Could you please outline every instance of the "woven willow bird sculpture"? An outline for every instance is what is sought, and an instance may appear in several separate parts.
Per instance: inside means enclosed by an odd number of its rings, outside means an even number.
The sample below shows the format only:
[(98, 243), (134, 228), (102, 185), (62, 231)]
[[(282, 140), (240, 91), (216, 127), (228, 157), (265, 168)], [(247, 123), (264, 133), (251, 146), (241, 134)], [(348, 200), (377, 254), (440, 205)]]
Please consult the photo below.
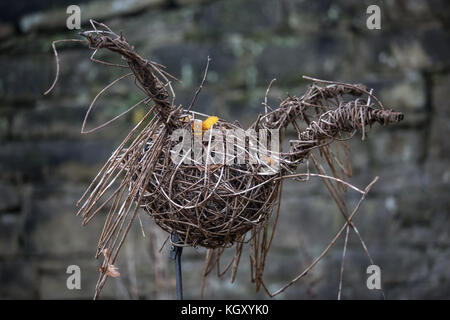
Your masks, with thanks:
[[(137, 87), (145, 93), (145, 98), (140, 102), (148, 106), (148, 112), (113, 153), (80, 200), (81, 207), (78, 213), (83, 217), (83, 225), (108, 206), (109, 212), (98, 243), (97, 256), (105, 255), (96, 291), (98, 295), (108, 276), (116, 276), (117, 272), (113, 264), (136, 216), (139, 208), (143, 209), (159, 227), (171, 234), (176, 234), (179, 240), (173, 245), (209, 248), (203, 277), (217, 264), (224, 249), (235, 245), (236, 253), (230, 266), (234, 280), (244, 243), (250, 242), (250, 256), (252, 279), (258, 288), (262, 285), (270, 295), (278, 294), (300, 277), (273, 294), (268, 291), (262, 277), (266, 256), (272, 242), (279, 211), (282, 181), (287, 178), (304, 181), (313, 176), (321, 177), (347, 221), (344, 227), (356, 228), (351, 220), (356, 211), (350, 213), (343, 197), (344, 190), (351, 188), (361, 193), (363, 199), (369, 188), (363, 191), (347, 183), (342, 176), (352, 174), (348, 161), (346, 141), (359, 131), (366, 135), (366, 128), (377, 122), (384, 125), (400, 122), (403, 114), (384, 109), (380, 101), (364, 86), (306, 78), (313, 82), (302, 97), (290, 96), (281, 102), (278, 108), (269, 107), (265, 96), (265, 113), (258, 116), (253, 124), (245, 130), (237, 122), (231, 123), (219, 118), (203, 115), (191, 110), (206, 78), (209, 58), (202, 84), (188, 109), (175, 105), (171, 81), (176, 79), (164, 71), (164, 66), (140, 57), (122, 35), (118, 35), (103, 24), (92, 21), (93, 30), (80, 33), (94, 52), (90, 60), (113, 66), (120, 66), (94, 59), (98, 50), (109, 50), (120, 55), (125, 62), (122, 66), (132, 71), (106, 87), (103, 91), (126, 76), (133, 76)], [(289, 129), (296, 133), (298, 139), (290, 141), (290, 149), (285, 153), (279, 148)], [(298, 173), (296, 168), (312, 160), (319, 173)], [(318, 161), (320, 157), (324, 158), (332, 172), (331, 176), (327, 175), (324, 168)], [(269, 219), (275, 210), (275, 219)]]

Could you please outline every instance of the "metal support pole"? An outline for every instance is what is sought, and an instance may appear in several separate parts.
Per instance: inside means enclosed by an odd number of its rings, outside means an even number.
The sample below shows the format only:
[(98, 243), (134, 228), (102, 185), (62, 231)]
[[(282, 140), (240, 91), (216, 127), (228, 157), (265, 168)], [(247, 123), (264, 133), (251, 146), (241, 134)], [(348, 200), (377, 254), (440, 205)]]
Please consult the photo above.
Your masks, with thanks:
[(170, 252), (170, 258), (174, 260), (175, 260), (176, 283), (177, 297), (178, 300), (183, 300), (182, 283), (181, 255), (183, 248), (184, 247), (173, 245), (179, 242), (179, 238), (178, 234), (174, 232), (171, 236), (172, 244), (172, 246)]

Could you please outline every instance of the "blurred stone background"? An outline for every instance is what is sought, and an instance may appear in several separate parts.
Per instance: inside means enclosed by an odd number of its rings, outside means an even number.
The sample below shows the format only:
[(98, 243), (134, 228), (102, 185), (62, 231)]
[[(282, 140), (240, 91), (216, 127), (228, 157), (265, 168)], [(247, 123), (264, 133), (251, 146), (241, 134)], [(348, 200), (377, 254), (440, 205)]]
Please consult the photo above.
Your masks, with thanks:
[[(144, 112), (139, 109), (96, 133), (80, 136), (81, 123), (91, 99), (106, 85), (124, 72), (89, 62), (91, 51), (78, 44), (59, 45), (61, 72), (58, 84), (49, 96), (42, 96), (53, 80), (55, 65), (50, 43), (57, 39), (78, 37), (77, 32), (66, 29), (66, 7), (71, 4), (79, 4), (84, 29), (91, 18), (105, 22), (115, 31), (121, 30), (141, 55), (166, 65), (169, 71), (184, 82), (175, 87), (178, 103), (188, 105), (202, 77), (207, 55), (212, 58), (207, 82), (195, 110), (247, 124), (263, 111), (262, 102), (266, 88), (272, 78), (277, 78), (269, 96), (272, 106), (288, 93), (301, 96), (307, 84), (300, 76), (308, 75), (324, 79), (364, 83), (373, 88), (385, 105), (405, 113), (406, 119), (401, 125), (388, 128), (374, 127), (365, 141), (356, 138), (351, 142), (354, 176), (350, 181), (362, 188), (376, 176), (381, 176), (355, 219), (375, 261), (381, 268), (382, 283), (388, 299), (450, 299), (450, 166), (450, 107), (449, 103), (450, 69), (450, 6), (445, 0), (363, 1), (239, 0), (205, 1), (197, 0), (59, 1), (17, 0), (0, 5), (0, 299), (90, 299), (93, 295), (100, 261), (93, 258), (104, 216), (100, 216), (90, 225), (81, 227), (75, 204), (104, 161)], [(344, 222), (322, 183), (312, 177), (309, 183), (285, 183), (280, 222), (267, 263), (265, 279), (271, 290), (277, 289), (301, 272), (308, 262), (322, 251)], [(167, 247), (158, 252), (166, 236), (153, 228), (149, 218), (141, 214), (145, 238), (137, 220), (118, 261), (122, 277), (108, 280), (102, 298), (121, 299), (147, 299), (174, 298), (174, 274)], [(277, 298), (286, 299), (337, 299), (343, 242), (341, 238), (327, 256), (308, 275)], [(368, 260), (355, 235), (351, 234), (346, 258), (342, 299), (379, 299), (380, 293), (366, 288)], [(89, 123), (90, 128), (111, 118), (141, 99), (140, 93), (131, 80), (123, 80), (99, 100)], [(236, 283), (210, 275), (205, 298), (268, 298), (263, 292), (256, 293), (249, 279), (248, 259), (243, 256)], [(200, 249), (185, 249), (183, 259), (185, 298), (198, 298), (204, 251)], [(81, 266), (82, 290), (68, 290), (66, 268), (73, 264)], [(368, 30), (366, 9), (372, 3), (381, 7), (381, 30)], [(101, 52), (98, 57), (110, 61), (120, 60)]]

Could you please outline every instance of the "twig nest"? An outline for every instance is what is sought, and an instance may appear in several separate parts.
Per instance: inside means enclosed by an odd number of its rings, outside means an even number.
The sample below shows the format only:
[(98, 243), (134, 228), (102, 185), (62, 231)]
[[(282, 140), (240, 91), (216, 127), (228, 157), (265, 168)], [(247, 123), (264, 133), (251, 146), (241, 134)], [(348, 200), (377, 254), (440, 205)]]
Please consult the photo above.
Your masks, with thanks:
[[(155, 152), (160, 153), (150, 171), (150, 176), (145, 176), (146, 165), (135, 171), (135, 178), (130, 185), (131, 190), (137, 182), (139, 187), (140, 206), (153, 218), (156, 224), (169, 233), (176, 232), (184, 245), (212, 248), (227, 247), (232, 245), (237, 241), (243, 241), (243, 235), (253, 228), (258, 229), (267, 222), (276, 199), (280, 183), (277, 174), (257, 174), (270, 163), (267, 156), (262, 157), (259, 163), (225, 164), (225, 159), (217, 160), (217, 144), (205, 138), (205, 134), (210, 134), (207, 127), (203, 126), (201, 149), (203, 158), (196, 160), (194, 152), (189, 150), (174, 160), (173, 154), (179, 142), (159, 128), (158, 133), (134, 151), (141, 153), (140, 164), (145, 163), (147, 159), (156, 158)], [(198, 132), (193, 124), (190, 138), (197, 139)], [(229, 124), (218, 124), (218, 130), (229, 128)], [(250, 155), (247, 150), (244, 157), (248, 163)]]

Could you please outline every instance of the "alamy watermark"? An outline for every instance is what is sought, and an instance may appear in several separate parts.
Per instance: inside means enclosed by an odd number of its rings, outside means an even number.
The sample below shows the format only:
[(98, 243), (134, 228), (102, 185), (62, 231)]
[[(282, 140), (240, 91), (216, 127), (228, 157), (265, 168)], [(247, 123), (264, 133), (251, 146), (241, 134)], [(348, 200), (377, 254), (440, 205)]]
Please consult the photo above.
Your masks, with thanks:
[(368, 289), (370, 290), (377, 289), (381, 289), (381, 270), (379, 266), (377, 265), (370, 265), (369, 267), (368, 265), (366, 272), (371, 275), (367, 278), (366, 284)]
[(366, 13), (371, 15), (367, 18), (366, 23), (366, 25), (369, 30), (380, 29), (381, 29), (381, 10), (379, 6), (377, 5), (371, 5), (367, 7)]
[(212, 129), (202, 132), (201, 125), (201, 121), (194, 120), (193, 125), (193, 130), (187, 129), (178, 129), (173, 132), (171, 136), (172, 141), (177, 142), (171, 151), (171, 159), (175, 164), (216, 165), (237, 165), (241, 164), (254, 165), (259, 165), (268, 172), (276, 173), (279, 169), (280, 161), (280, 141), (278, 129), (261, 129), (257, 131), (253, 129), (249, 129), (245, 131), (242, 129)]
[(81, 270), (79, 266), (77, 265), (69, 265), (66, 270), (66, 273), (71, 275), (67, 278), (66, 283), (66, 285), (69, 290), (73, 290), (75, 289), (80, 290), (81, 288)]
[(66, 12), (69, 16), (66, 20), (66, 26), (69, 30), (80, 29), (81, 29), (81, 10), (79, 6), (77, 5), (71, 5), (67, 7)]

